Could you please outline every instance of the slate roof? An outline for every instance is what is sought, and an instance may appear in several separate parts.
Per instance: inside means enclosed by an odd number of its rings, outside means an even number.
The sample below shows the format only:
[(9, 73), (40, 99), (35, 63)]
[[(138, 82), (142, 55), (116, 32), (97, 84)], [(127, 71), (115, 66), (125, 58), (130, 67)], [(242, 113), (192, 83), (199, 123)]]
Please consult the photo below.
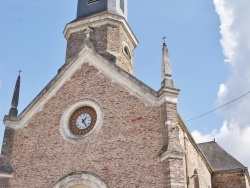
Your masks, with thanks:
[(202, 143), (198, 144), (198, 146), (210, 164), (214, 172), (227, 170), (246, 169), (246, 167), (224, 150), (214, 141), (212, 142)]

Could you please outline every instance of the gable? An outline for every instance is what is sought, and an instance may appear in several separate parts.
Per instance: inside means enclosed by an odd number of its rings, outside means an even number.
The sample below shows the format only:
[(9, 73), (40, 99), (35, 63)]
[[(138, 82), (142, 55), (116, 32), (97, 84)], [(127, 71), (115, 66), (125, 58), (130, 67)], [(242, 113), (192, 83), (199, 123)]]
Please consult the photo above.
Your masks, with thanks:
[[(145, 187), (150, 187), (148, 179), (153, 178), (157, 183), (156, 187), (161, 187), (161, 172), (157, 158), (157, 154), (162, 145), (162, 125), (160, 107), (154, 107), (149, 105), (139, 98), (131, 93), (125, 88), (100, 71), (94, 66), (89, 63), (83, 63), (65, 82), (43, 106), (43, 108), (33, 115), (28, 123), (27, 127), (16, 130), (15, 137), (15, 144), (12, 157), (12, 164), (16, 174), (21, 174), (28, 179), (24, 182), (18, 178), (14, 178), (10, 180), (11, 185), (18, 185), (23, 188), (27, 182), (31, 188), (35, 186), (35, 179), (39, 176), (39, 187), (53, 187), (53, 182), (57, 182), (59, 178), (71, 173), (81, 171), (94, 172), (104, 179), (111, 180), (107, 183), (112, 187), (126, 187), (128, 181), (124, 180), (120, 180), (119, 174), (123, 177), (127, 177), (132, 176), (129, 179), (134, 182), (144, 181)], [(101, 128), (89, 136), (74, 143), (69, 141), (63, 137), (60, 131), (60, 121), (64, 112), (76, 102), (86, 98), (92, 99), (100, 105), (103, 112), (103, 122)], [(119, 186), (113, 183), (119, 181)]]
[(40, 93), (30, 104), (19, 116), (17, 121), (5, 119), (4, 124), (15, 129), (25, 127), (29, 121), (31, 117), (43, 108), (47, 101), (51, 99), (60, 88), (64, 84), (71, 79), (72, 75), (78, 70), (85, 64), (89, 64), (97, 68), (98, 72), (100, 72), (104, 74), (112, 80), (112, 82), (116, 83), (126, 89), (129, 93), (143, 101), (146, 104), (150, 106), (156, 107), (160, 106), (163, 102), (167, 101), (177, 103), (176, 94), (180, 91), (173, 88), (166, 88), (162, 89), (157, 92), (140, 81), (117, 66), (113, 63), (109, 62), (104, 59), (98, 54), (92, 50), (85, 46), (75, 59), (68, 64), (66, 64), (60, 69), (58, 73), (54, 78)]

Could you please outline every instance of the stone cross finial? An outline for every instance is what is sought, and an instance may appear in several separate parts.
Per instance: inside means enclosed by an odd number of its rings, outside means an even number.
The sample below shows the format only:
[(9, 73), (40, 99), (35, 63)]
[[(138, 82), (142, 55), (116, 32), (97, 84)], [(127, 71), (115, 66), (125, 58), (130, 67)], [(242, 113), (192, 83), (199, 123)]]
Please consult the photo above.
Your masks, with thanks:
[(165, 36), (162, 38), (164, 41), (162, 49), (162, 78), (163, 80), (161, 85), (163, 86), (172, 87), (173, 87), (173, 81), (171, 77), (172, 75), (170, 60), (168, 50), (166, 43), (166, 38)]
[(163, 79), (167, 77), (171, 77), (172, 75), (170, 61), (169, 57), (168, 50), (167, 46), (165, 42), (166, 37), (163, 37), (164, 41), (162, 49), (162, 77)]

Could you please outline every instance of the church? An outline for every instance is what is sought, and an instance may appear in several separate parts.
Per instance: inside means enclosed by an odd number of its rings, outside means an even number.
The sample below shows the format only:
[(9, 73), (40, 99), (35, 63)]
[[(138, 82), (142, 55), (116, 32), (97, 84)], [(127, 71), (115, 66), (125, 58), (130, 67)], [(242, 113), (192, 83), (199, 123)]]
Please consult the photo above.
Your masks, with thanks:
[(192, 137), (178, 113), (177, 108), (177, 100), (180, 90), (174, 86), (168, 50), (166, 43), (162, 44), (162, 80), (160, 89), (156, 91), (145, 84), (134, 76), (134, 52), (139, 42), (127, 22), (127, 0), (78, 0), (77, 18), (66, 25), (64, 32), (67, 43), (65, 63), (59, 69), (57, 74), (22, 112), (18, 113), (19, 92), (21, 85), (21, 75), (17, 79), (9, 112), (4, 118), (5, 131), (0, 160), (0, 188), (7, 188), (168, 188), (249, 188), (250, 179), (248, 169), (219, 146), (215, 141), (197, 144)]

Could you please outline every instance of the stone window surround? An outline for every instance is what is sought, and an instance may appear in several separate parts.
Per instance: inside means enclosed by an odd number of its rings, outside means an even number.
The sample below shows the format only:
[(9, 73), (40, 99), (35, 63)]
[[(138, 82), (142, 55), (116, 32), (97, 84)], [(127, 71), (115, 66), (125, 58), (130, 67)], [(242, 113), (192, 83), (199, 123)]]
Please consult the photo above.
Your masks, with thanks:
[(78, 172), (70, 174), (64, 177), (56, 183), (53, 187), (54, 188), (70, 188), (71, 186), (78, 185), (88, 186), (92, 188), (109, 188), (109, 187), (102, 178), (94, 174), (88, 172), (82, 171), (83, 172)]
[[(84, 98), (77, 101), (73, 104), (68, 107), (63, 114), (61, 118), (60, 125), (60, 131), (62, 135), (65, 139), (69, 141), (76, 142), (81, 140), (89, 136), (100, 129), (103, 123), (103, 112), (102, 108), (100, 104), (94, 100), (90, 98)], [(83, 106), (89, 106), (95, 109), (97, 116), (97, 118), (96, 123), (91, 131), (84, 135), (73, 135), (69, 129), (69, 120), (74, 111)]]
[[(131, 55), (131, 51), (129, 47), (128, 46), (124, 40), (122, 43), (122, 51), (126, 58), (128, 58), (131, 62), (132, 56)], [(126, 54), (128, 53), (124, 50), (127, 48), (129, 54)]]

